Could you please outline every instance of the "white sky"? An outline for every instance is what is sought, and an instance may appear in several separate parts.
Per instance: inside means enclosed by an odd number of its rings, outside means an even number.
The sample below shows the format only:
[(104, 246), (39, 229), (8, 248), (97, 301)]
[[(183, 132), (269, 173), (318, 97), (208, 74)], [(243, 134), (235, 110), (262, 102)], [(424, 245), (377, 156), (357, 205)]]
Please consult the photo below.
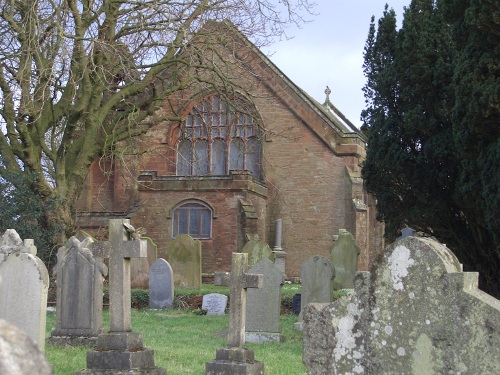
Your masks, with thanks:
[(315, 0), (316, 6), (314, 12), (319, 14), (315, 17), (309, 16), (313, 21), (304, 25), (299, 29), (295, 27), (289, 29), (288, 33), (294, 37), (290, 40), (277, 42), (263, 50), (287, 77), (320, 103), (324, 102), (325, 96), (324, 92), (328, 84), (332, 92), (329, 99), (356, 127), (361, 127), (360, 113), (365, 107), (362, 89), (366, 81), (362, 71), (364, 45), (367, 39), (371, 16), (375, 15), (375, 23), (382, 16), (386, 2), (396, 12), (398, 24), (401, 25), (403, 17), (403, 7), (409, 5), (412, 0)]

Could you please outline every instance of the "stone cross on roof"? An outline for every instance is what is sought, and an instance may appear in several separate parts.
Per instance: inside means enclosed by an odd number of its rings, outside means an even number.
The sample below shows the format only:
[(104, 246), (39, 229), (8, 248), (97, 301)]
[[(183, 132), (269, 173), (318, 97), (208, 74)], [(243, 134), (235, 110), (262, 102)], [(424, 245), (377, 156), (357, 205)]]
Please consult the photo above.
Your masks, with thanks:
[(109, 219), (109, 240), (105, 242), (99, 242), (93, 243), (89, 246), (96, 257), (109, 258), (109, 287), (110, 309), (110, 332), (126, 332), (131, 331), (131, 297), (130, 274), (130, 258), (136, 258), (147, 257), (147, 242), (144, 240), (130, 240), (130, 219)]
[(245, 342), (246, 298), (247, 288), (262, 288), (264, 280), (262, 274), (250, 274), (246, 273), (248, 266), (248, 254), (244, 253), (232, 253), (232, 258), (231, 273), (215, 273), (215, 285), (222, 285), (230, 287), (230, 304), (229, 321), (228, 346), (234, 348), (243, 348)]

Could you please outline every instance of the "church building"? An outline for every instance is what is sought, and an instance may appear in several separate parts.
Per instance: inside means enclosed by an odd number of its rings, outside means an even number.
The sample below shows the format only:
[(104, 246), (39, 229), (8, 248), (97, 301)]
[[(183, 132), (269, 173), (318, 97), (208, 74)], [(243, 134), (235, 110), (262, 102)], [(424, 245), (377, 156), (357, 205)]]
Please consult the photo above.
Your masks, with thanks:
[(178, 234), (188, 234), (202, 243), (202, 274), (207, 279), (215, 272), (230, 270), (231, 253), (241, 250), (248, 238), (256, 235), (272, 248), (277, 240), (275, 221), (282, 219), (281, 249), (286, 253), (285, 272), (289, 279), (299, 278), (302, 263), (312, 255), (328, 256), (339, 229), (346, 229), (352, 234), (360, 250), (359, 270), (367, 270), (375, 254), (383, 249), (383, 226), (376, 221), (375, 200), (365, 192), (360, 171), (365, 156), (366, 138), (329, 100), (330, 90), (325, 90), (326, 100), (318, 102), (294, 84), (254, 45), (238, 31), (231, 27), (225, 28), (223, 41), (217, 47), (217, 58), (231, 68), (232, 86), (223, 90), (198, 80), (166, 99), (157, 123), (144, 134), (117, 148), (112, 157), (103, 157), (92, 165), (78, 208), (78, 227), (98, 237), (106, 230), (108, 218), (129, 218), (134, 227), (143, 227), (158, 247), (158, 257), (166, 257), (169, 244)]

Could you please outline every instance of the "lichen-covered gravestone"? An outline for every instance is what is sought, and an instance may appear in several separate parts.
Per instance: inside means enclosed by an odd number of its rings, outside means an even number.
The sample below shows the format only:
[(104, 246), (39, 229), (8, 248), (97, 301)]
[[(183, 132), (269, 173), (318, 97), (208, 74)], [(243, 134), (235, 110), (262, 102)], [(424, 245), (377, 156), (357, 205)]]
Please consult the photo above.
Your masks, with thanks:
[(267, 243), (263, 241), (259, 241), (259, 235), (247, 235), (248, 241), (240, 252), (248, 254), (248, 262), (250, 268), (262, 260), (267, 259), (273, 260), (273, 253), (270, 247)]
[(201, 241), (193, 239), (192, 237), (186, 234), (177, 235), (175, 239), (169, 242), (167, 250), (167, 260), (172, 267), (174, 274), (174, 288), (187, 288), (200, 289), (202, 280), (201, 275), (202, 266), (201, 265)]
[(354, 239), (351, 233), (344, 229), (339, 229), (339, 233), (335, 242), (331, 250), (331, 261), (335, 271), (335, 276), (333, 280), (333, 290), (350, 289), (354, 289), (354, 277), (357, 271), (358, 265), (358, 257), (360, 253), (360, 249), (356, 244)]
[(332, 266), (331, 262), (326, 258), (320, 255), (316, 255), (307, 259), (301, 267), (301, 285), (302, 289), (301, 298), (301, 310), (299, 314), (298, 322), (294, 324), (294, 329), (302, 330), (303, 316), (303, 309), (310, 303), (326, 303), (332, 301), (332, 280), (335, 275), (335, 270)]
[(155, 261), (151, 266), (149, 273), (149, 307), (155, 309), (164, 309), (171, 308), (173, 304), (174, 292), (174, 279), (172, 268), (168, 262), (164, 259), (160, 258)]
[(356, 273), (354, 291), (330, 304), (310, 304), (304, 311), (304, 332), (303, 360), (310, 374), (414, 374), (500, 374), (500, 301), (477, 289), (478, 273), (461, 272), (461, 266), (452, 252), (446, 247), (433, 240), (413, 236), (402, 239), (387, 247), (381, 260), (368, 272)]
[(264, 283), (263, 287), (259, 289), (254, 288), (247, 290), (246, 325), (246, 341), (255, 343), (270, 342), (281, 342), (285, 340), (281, 332), (280, 318), (281, 306), (281, 286), (284, 280), (283, 273), (268, 259), (264, 259), (259, 262), (249, 269), (249, 273), (256, 274), (262, 274), (264, 279)]
[(45, 334), (47, 299), (49, 283), (48, 271), (43, 263), (36, 255), (36, 248), (31, 239), (22, 240), (14, 229), (8, 229), (0, 239), (0, 253), (3, 257), (0, 261), (0, 276), (2, 280), (0, 287), (0, 318), (16, 326), (26, 333), (39, 347), (43, 352), (45, 343)]
[(49, 340), (52, 344), (63, 345), (95, 345), (97, 341), (97, 336), (102, 332), (103, 280), (109, 270), (101, 260), (95, 258), (89, 248), (93, 241), (89, 236), (81, 243), (76, 237), (72, 237), (58, 251), (58, 262), (53, 272), (57, 277), (56, 285), (57, 289), (56, 326), (52, 331)]

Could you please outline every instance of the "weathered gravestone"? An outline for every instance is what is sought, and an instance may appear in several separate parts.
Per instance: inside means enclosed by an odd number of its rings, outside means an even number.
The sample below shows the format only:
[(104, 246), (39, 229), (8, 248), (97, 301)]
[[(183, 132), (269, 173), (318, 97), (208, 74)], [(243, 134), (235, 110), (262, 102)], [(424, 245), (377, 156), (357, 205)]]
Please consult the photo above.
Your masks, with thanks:
[(52, 273), (57, 275), (56, 325), (52, 332), (48, 342), (58, 345), (96, 345), (97, 337), (102, 331), (103, 282), (103, 278), (107, 275), (108, 269), (103, 262), (95, 258), (89, 248), (94, 241), (88, 237), (81, 243), (76, 237), (72, 237), (58, 251), (58, 262)]
[(167, 259), (174, 271), (174, 288), (187, 288), (200, 289), (202, 280), (201, 275), (201, 241), (194, 239), (187, 234), (177, 235), (175, 239), (169, 242), (167, 250)]
[[(42, 375), (52, 375), (52, 368), (45, 358), (44, 354), (31, 338), (24, 332), (17, 327), (0, 318), (0, 374), (11, 375), (29, 375), (33, 374)], [(3, 282), (0, 276), (0, 285)]]
[[(140, 236), (142, 240), (146, 241), (147, 245), (147, 256), (139, 258), (132, 258), (130, 262), (131, 288), (147, 289), (149, 281), (149, 271), (152, 264), (157, 258), (157, 246), (151, 238), (142, 236), (145, 232), (144, 228), (138, 228), (139, 233), (134, 233), (135, 237)], [(78, 240), (83, 241), (87, 238), (91, 238), (94, 242), (98, 241), (90, 234), (83, 230), (79, 230), (75, 236)]]
[(0, 319), (0, 374), (5, 375), (50, 375), (53, 373), (51, 365), (47, 361), (42, 351), (26, 333), (17, 327), (9, 323), (4, 320)]
[(339, 233), (335, 242), (331, 250), (331, 262), (335, 270), (335, 276), (333, 280), (333, 290), (350, 289), (354, 289), (354, 277), (357, 271), (358, 265), (358, 257), (360, 253), (360, 249), (356, 244), (352, 234), (344, 229), (339, 229)]
[(207, 309), (207, 315), (224, 315), (226, 310), (228, 297), (226, 295), (215, 293), (210, 293), (212, 294), (207, 294), (203, 296), (202, 303), (202, 309)]
[(206, 363), (206, 375), (238, 375), (242, 374), (251, 375), (264, 374), (264, 364), (254, 360), (254, 352), (250, 349), (244, 348), (245, 340), (245, 330), (246, 298), (247, 288), (262, 288), (263, 284), (263, 276), (254, 274), (247, 273), (248, 263), (248, 255), (241, 253), (232, 253), (232, 258), (231, 273), (215, 273), (215, 284), (229, 286), (230, 288), (230, 301), (229, 326), (227, 347), (218, 349), (216, 353), (216, 360)]
[(269, 259), (263, 259), (248, 270), (250, 274), (262, 274), (264, 279), (263, 287), (259, 289), (252, 288), (247, 291), (246, 324), (246, 341), (255, 343), (270, 342), (281, 342), (285, 340), (281, 332), (280, 318), (281, 306), (281, 286), (284, 281), (284, 275)]
[(173, 273), (172, 268), (168, 262), (164, 259), (160, 258), (155, 261), (152, 265), (149, 272), (149, 307), (155, 309), (164, 309), (172, 307), (174, 295)]
[(147, 289), (149, 285), (149, 281), (150, 271), (152, 265), (157, 259), (157, 247), (153, 240), (147, 237), (141, 237), (142, 240), (146, 241), (147, 245), (147, 256), (143, 258), (135, 258), (131, 259), (131, 288)]
[(136, 257), (145, 257), (147, 244), (142, 240), (131, 240), (133, 231), (128, 219), (111, 219), (109, 223), (109, 240), (104, 243), (92, 243), (93, 252), (103, 257), (109, 257), (109, 269), (110, 329), (109, 333), (99, 335), (96, 349), (87, 353), (87, 369), (75, 372), (75, 374), (87, 375), (118, 374), (143, 375), (165, 375), (167, 370), (154, 366), (154, 350), (144, 348), (142, 335), (132, 331), (131, 320), (130, 259)]
[(478, 273), (461, 273), (461, 266), (452, 252), (434, 240), (416, 237), (407, 237), (387, 247), (382, 259), (369, 272), (358, 272), (355, 279), (355, 290), (331, 304), (310, 304), (304, 311), (304, 343), (303, 360), (310, 374), (426, 374), (500, 374), (500, 301), (477, 289)]
[(257, 263), (264, 259), (273, 259), (273, 253), (271, 249), (267, 243), (263, 241), (259, 241), (259, 235), (251, 235), (247, 234), (248, 241), (244, 246), (241, 252), (248, 254), (248, 264), (250, 268)]
[(45, 341), (45, 335), (47, 300), (49, 281), (48, 271), (43, 263), (36, 255), (36, 248), (33, 244), (33, 240), (27, 239), (23, 242), (15, 230), (9, 228), (0, 239), (0, 254), (4, 255), (0, 265), (0, 276), (2, 280), (0, 287), (0, 318), (16, 326), (26, 333), (39, 347), (43, 352)]
[(301, 310), (299, 315), (298, 322), (294, 324), (294, 329), (302, 330), (303, 318), (303, 313), (305, 306), (310, 303), (327, 303), (332, 301), (332, 280), (335, 275), (335, 271), (330, 261), (326, 258), (320, 255), (316, 255), (307, 259), (301, 268), (301, 284), (302, 288), (301, 299)]

